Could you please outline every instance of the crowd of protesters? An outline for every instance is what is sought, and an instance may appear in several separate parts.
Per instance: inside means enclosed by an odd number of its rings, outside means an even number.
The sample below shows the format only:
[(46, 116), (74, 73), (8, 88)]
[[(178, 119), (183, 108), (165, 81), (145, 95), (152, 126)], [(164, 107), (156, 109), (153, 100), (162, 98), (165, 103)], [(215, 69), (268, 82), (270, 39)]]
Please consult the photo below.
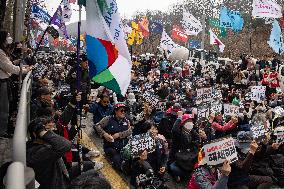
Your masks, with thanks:
[[(283, 129), (284, 112), (274, 111), (276, 107), (283, 107), (284, 94), (280, 88), (280, 82), (279, 68), (282, 64), (276, 56), (270, 59), (266, 56), (259, 60), (245, 54), (240, 57), (240, 61), (235, 63), (205, 63), (194, 60), (176, 64), (164, 57), (133, 57), (133, 66), (131, 74), (131, 82), (126, 95), (122, 96), (104, 87), (90, 81), (88, 70), (88, 61), (85, 54), (80, 55), (80, 69), (76, 65), (76, 55), (63, 53), (46, 53), (32, 57), (30, 50), (24, 50), (20, 44), (13, 44), (11, 38), (7, 32), (0, 32), (0, 127), (2, 137), (11, 137), (13, 129), (13, 118), (17, 109), (17, 76), (13, 79), (12, 74), (19, 75), (20, 69), (17, 64), (23, 53), (27, 55), (24, 58), (23, 75), (33, 69), (33, 90), (31, 108), (31, 122), (28, 127), (29, 137), (27, 144), (27, 166), (34, 168), (36, 181), (40, 184), (40, 189), (89, 188), (111, 188), (109, 184), (97, 171), (103, 167), (102, 162), (92, 161), (91, 157), (101, 155), (98, 151), (86, 148), (77, 144), (78, 134), (78, 116), (92, 116), (94, 137), (102, 137), (104, 154), (111, 163), (114, 169), (128, 176), (132, 187), (137, 188), (150, 188), (157, 184), (156, 188), (169, 188), (169, 177), (173, 178), (177, 183), (187, 183), (187, 189), (197, 189), (222, 188), (237, 189), (248, 188), (267, 189), (273, 186), (284, 187), (284, 147), (283, 142), (276, 142), (274, 131)], [(224, 161), (221, 165), (215, 166), (208, 165), (202, 151), (204, 145), (228, 137), (234, 137), (238, 160), (234, 162)], [(197, 90), (211, 87), (218, 94), (215, 100), (222, 104), (232, 104), (239, 107), (239, 113), (229, 116), (225, 114), (224, 109), (210, 111), (210, 115), (200, 116), (199, 111), (203, 106), (198, 103)], [(128, 139), (134, 136), (148, 133), (155, 142), (155, 149), (151, 152), (142, 149), (136, 157), (132, 157)], [(252, 86), (265, 86), (265, 97), (257, 101), (251, 99), (251, 90)], [(256, 123), (261, 123), (264, 127), (266, 135), (260, 140), (255, 138), (251, 127)], [(77, 82), (77, 72), (79, 73), (80, 86)], [(146, 98), (144, 94), (151, 94), (150, 98)]]

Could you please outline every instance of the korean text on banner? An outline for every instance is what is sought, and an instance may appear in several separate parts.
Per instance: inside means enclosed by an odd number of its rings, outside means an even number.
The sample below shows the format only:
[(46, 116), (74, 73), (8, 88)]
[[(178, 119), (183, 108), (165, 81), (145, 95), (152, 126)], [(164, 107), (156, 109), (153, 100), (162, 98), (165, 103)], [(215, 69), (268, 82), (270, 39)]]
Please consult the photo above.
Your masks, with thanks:
[(217, 165), (222, 164), (225, 160), (229, 160), (232, 162), (234, 162), (238, 160), (238, 158), (236, 148), (234, 143), (234, 139), (231, 137), (229, 138), (225, 138), (222, 140), (208, 144), (207, 144), (202, 148), (204, 148), (206, 163), (209, 165)]
[(187, 35), (196, 35), (202, 31), (202, 25), (200, 21), (196, 19), (193, 15), (187, 12), (183, 12), (183, 15), (182, 26), (185, 31)]
[(231, 116), (240, 114), (239, 113), (239, 107), (231, 104), (224, 104), (224, 115), (230, 115)]
[(264, 86), (253, 86), (251, 89), (251, 100), (256, 100), (254, 101), (261, 102), (264, 98), (265, 100), (266, 87)]
[(155, 151), (156, 145), (155, 140), (148, 134), (150, 133), (144, 133), (146, 134), (136, 135), (131, 137), (129, 142), (130, 144), (131, 153), (133, 157), (138, 157), (140, 153), (144, 151), (145, 150), (149, 153)]
[(258, 18), (281, 18), (282, 16), (282, 9), (280, 5), (275, 2), (275, 0), (253, 0), (253, 5), (252, 3), (253, 8), (252, 12), (252, 16)]

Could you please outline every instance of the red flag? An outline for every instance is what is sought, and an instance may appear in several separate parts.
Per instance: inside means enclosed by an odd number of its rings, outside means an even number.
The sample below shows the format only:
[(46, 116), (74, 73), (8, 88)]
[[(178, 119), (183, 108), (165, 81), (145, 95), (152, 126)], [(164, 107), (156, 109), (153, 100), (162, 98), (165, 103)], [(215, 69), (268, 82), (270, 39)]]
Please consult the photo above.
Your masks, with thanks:
[(139, 29), (142, 33), (143, 37), (147, 38), (148, 36), (149, 38), (149, 22), (146, 16), (145, 16), (143, 17), (142, 17), (140, 22), (138, 22), (139, 26)]
[(176, 25), (174, 25), (172, 31), (172, 38), (180, 41), (187, 42), (189, 40), (189, 36), (187, 35), (186, 34), (182, 28)]

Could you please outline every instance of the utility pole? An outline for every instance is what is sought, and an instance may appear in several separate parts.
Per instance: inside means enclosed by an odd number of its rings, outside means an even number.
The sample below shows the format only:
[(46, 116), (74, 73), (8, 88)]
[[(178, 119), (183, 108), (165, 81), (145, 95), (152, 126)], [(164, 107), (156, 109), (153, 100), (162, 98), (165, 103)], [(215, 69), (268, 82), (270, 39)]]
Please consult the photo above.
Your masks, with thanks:
[(15, 0), (14, 19), (14, 29), (13, 27), (14, 33), (14, 41), (16, 42), (20, 42), (23, 36), (24, 31), (24, 27), (25, 11), (25, 4), (26, 0)]

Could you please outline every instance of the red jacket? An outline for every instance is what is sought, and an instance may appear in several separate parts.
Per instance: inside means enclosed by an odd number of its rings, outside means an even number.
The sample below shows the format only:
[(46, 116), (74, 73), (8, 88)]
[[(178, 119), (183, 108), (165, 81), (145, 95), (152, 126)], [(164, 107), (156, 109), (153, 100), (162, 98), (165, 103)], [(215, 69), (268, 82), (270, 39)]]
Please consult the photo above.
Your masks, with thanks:
[(212, 128), (213, 128), (217, 131), (225, 132), (233, 129), (236, 127), (236, 124), (233, 123), (233, 121), (230, 121), (223, 126), (216, 122), (214, 122), (211, 124)]

